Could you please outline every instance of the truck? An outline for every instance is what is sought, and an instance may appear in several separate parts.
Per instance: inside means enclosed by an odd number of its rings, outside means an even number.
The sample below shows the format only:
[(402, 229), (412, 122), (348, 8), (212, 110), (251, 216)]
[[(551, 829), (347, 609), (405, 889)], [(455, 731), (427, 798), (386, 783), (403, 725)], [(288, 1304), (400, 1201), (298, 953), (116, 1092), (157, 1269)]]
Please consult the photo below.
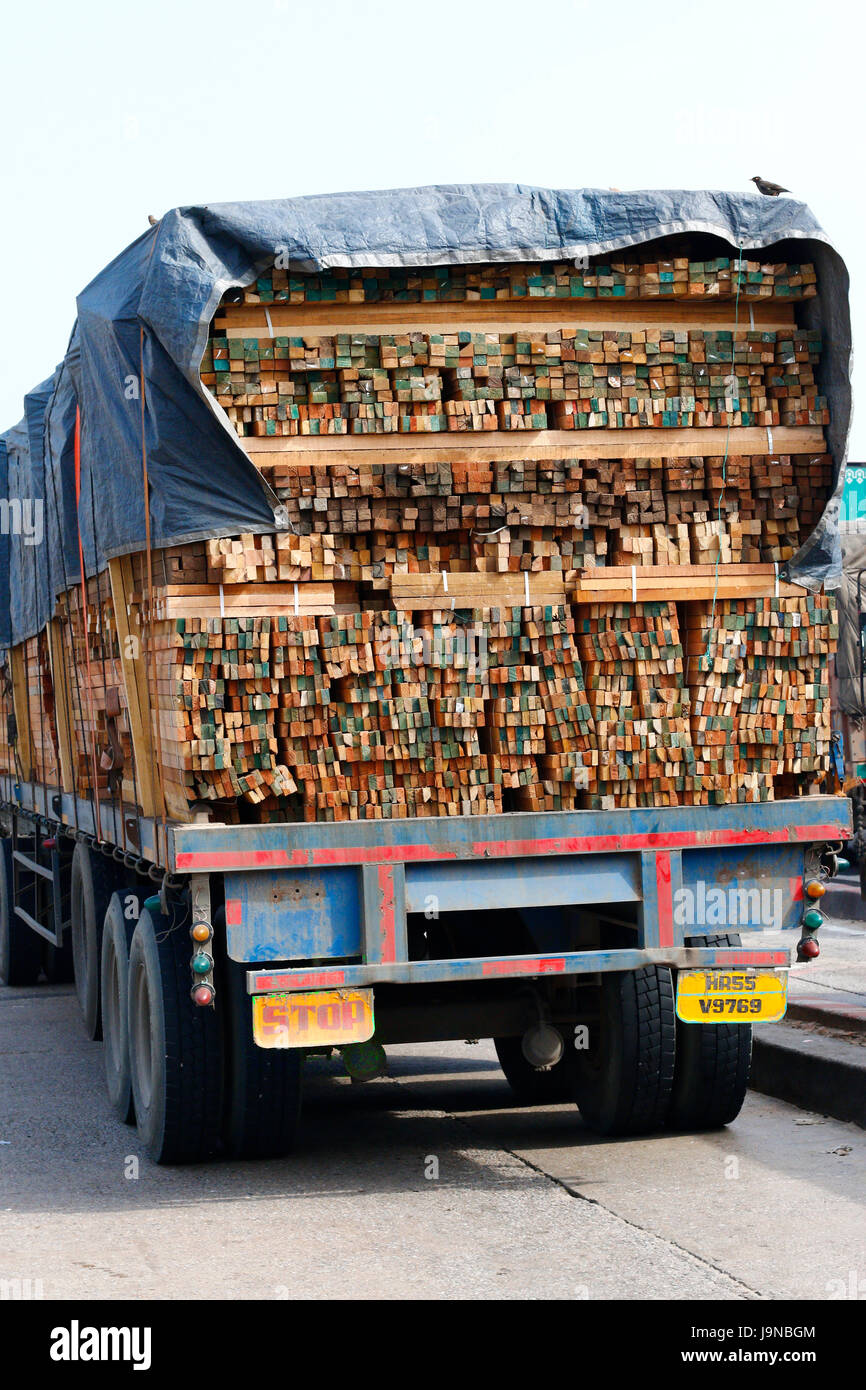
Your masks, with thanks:
[[(10, 988), (73, 979), (86, 1035), (102, 1043), (109, 1103), (157, 1164), (282, 1155), (291, 1149), (299, 1122), (305, 1058), (335, 1052), (356, 1082), (383, 1074), (389, 1044), (489, 1038), (518, 1104), (570, 1103), (589, 1128), (608, 1137), (719, 1127), (736, 1119), (747, 1090), (753, 1024), (782, 1017), (790, 947), (742, 945), (742, 931), (793, 931), (801, 962), (816, 954), (821, 896), (852, 830), (850, 802), (805, 776), (792, 794), (710, 804), (586, 806), (564, 810), (337, 820), (253, 816), (248, 804), (177, 800), (162, 740), (154, 651), (138, 640), (154, 607), (154, 565), (174, 546), (200, 539), (286, 530), (285, 511), (202, 386), (200, 368), (210, 325), (222, 301), (276, 263), (300, 277), (328, 268), (567, 262), (580, 270), (623, 248), (681, 249), (701, 259), (754, 249), (778, 263), (805, 242), (818, 271), (819, 296), (805, 304), (812, 326), (823, 303), (834, 326), (822, 366), (831, 413), (828, 428), (734, 426), (731, 451), (830, 452), (835, 482), (815, 532), (786, 565), (771, 562), (730, 593), (807, 593), (832, 584), (839, 554), (835, 522), (850, 407), (845, 266), (805, 207), (756, 195), (677, 193), (624, 195), (480, 185), (176, 209), (147, 231), (82, 293), (70, 348), (56, 373), (26, 398), (24, 423), (1, 438), (0, 489), (12, 517), (31, 498), (44, 505), (45, 542), (38, 555), (23, 525), (4, 527), (0, 568), (10, 576), (0, 609), (5, 743), (0, 750), (0, 980)], [(73, 614), (93, 633), (111, 612), (110, 671), (93, 673), (91, 646), (75, 647)], [(610, 448), (674, 449), (675, 426), (655, 430), (656, 445), (622, 429)], [(720, 562), (693, 573), (713, 603), (729, 592)], [(627, 581), (636, 602), (659, 587), (633, 565)], [(580, 452), (575, 436), (550, 430), (535, 443)], [(733, 293), (712, 319), (731, 320)], [(95, 712), (91, 693), (99, 679), (105, 700)], [(262, 300), (269, 328), (279, 306)], [(230, 590), (211, 596), (223, 614)], [(318, 323), (335, 309), (315, 304)]]

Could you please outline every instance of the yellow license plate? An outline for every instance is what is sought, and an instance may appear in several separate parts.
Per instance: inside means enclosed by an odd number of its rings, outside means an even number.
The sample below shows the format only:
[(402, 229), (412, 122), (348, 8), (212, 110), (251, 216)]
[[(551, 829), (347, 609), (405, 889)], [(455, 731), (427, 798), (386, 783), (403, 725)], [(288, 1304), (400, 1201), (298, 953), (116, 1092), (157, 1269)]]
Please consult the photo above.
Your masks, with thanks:
[(325, 1046), (339, 1046), (366, 1041), (371, 1038), (375, 1030), (372, 989), (340, 989), (300, 993), (276, 993), (257, 995), (253, 997), (253, 1030), (255, 1043), (262, 1048), (303, 1048)]
[(780, 1021), (786, 1012), (787, 998), (787, 974), (770, 971), (718, 969), (697, 969), (679, 972), (677, 979), (676, 1013), (684, 1023), (766, 1023)]

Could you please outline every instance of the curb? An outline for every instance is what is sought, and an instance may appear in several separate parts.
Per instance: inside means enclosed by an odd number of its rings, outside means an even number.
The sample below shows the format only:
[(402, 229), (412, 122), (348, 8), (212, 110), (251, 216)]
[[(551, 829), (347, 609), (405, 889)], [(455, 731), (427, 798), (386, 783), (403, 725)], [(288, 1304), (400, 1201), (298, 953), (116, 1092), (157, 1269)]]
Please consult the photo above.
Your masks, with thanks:
[(824, 997), (820, 995), (811, 998), (803, 996), (789, 996), (785, 1018), (793, 1021), (814, 1023), (838, 1032), (853, 1033), (866, 1033), (866, 996), (827, 990)]
[[(807, 1032), (783, 1023), (755, 1027), (749, 1088), (793, 1104), (798, 1107), (866, 1128), (866, 1047), (836, 1038)], [(828, 1021), (825, 1011), (820, 1021), (839, 1028), (839, 1018)]]

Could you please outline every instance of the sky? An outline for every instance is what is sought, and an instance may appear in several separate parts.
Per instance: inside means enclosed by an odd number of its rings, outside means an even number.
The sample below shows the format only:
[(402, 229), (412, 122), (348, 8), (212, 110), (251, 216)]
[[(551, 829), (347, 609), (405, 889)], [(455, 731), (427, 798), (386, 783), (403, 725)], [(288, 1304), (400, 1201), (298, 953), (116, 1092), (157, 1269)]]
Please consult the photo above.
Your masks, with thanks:
[[(0, 342), (0, 430), (22, 417), (24, 393), (50, 374), (65, 352), (79, 290), (157, 215), (179, 205), (436, 183), (517, 182), (551, 187), (752, 189), (754, 173), (781, 183), (809, 205), (850, 268), (855, 351), (866, 324), (866, 196), (863, 182), (864, 104), (859, 9), (836, 0), (754, 0), (745, 8), (684, 4), (661, 8), (630, 0), (607, 6), (572, 0), (442, 0), (432, 7), (405, 0), (329, 0), (319, 8), (293, 0), (261, 0), (256, 4), (151, 0), (144, 6), (81, 0), (77, 4), (29, 2), (4, 8), (3, 135), (0, 151), (0, 248), (4, 273)], [(857, 409), (856, 395), (849, 459), (866, 461), (866, 413)]]

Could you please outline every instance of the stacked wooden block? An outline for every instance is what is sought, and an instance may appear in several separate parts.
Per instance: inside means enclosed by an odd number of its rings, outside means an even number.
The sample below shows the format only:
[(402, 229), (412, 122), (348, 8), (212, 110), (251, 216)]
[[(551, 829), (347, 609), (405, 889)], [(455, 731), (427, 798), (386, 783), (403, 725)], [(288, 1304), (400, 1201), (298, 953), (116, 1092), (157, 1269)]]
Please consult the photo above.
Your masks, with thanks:
[(53, 697), (45, 700), (42, 692), (52, 687), (47, 635), (44, 631), (28, 639), (24, 646), (25, 671), (27, 686), (33, 778), (50, 785), (58, 785), (59, 767), (55, 706)]
[(290, 531), (275, 538), (248, 537), (208, 543), (209, 578), (225, 582), (262, 579), (275, 564), (278, 579), (342, 579), (378, 583), (399, 572), (472, 571), (487, 573), (557, 571), (568, 577), (594, 564), (680, 564), (784, 562), (793, 555), (822, 511), (830, 491), (830, 457), (805, 455), (730, 456), (495, 461), (488, 464), (407, 464), (398, 470), (382, 464), (318, 466), (277, 464), (262, 470), (287, 508)]
[[(803, 425), (827, 423), (826, 401), (816, 386), (814, 368), (820, 360), (821, 338), (816, 330), (792, 329), (765, 331), (742, 328), (721, 331), (657, 328), (623, 331), (569, 327), (498, 334), (461, 331), (445, 334), (211, 337), (201, 365), (202, 380), (225, 408), (239, 434), (255, 436), (330, 435), (562, 429)], [(410, 365), (385, 365), (399, 362), (403, 347)]]
[(277, 266), (244, 289), (232, 292), (232, 301), (248, 304), (303, 303), (363, 304), (380, 302), (419, 303), (537, 299), (582, 299), (727, 298), (736, 295), (749, 300), (764, 298), (801, 299), (816, 295), (816, 277), (813, 265), (782, 264), (724, 257), (701, 261), (678, 258), (640, 262), (618, 259), (608, 263), (596, 260), (582, 269), (573, 262), (482, 266), (437, 266), (426, 269), (336, 269), (313, 274), (299, 274)]
[(69, 590), (60, 605), (62, 644), (66, 665), (66, 712), (72, 732), (72, 753), (78, 794), (87, 798), (94, 790), (101, 800), (121, 795), (117, 778), (108, 776), (118, 761), (112, 747), (119, 747), (123, 757), (122, 780), (123, 796), (134, 801), (138, 799), (137, 775), (142, 775), (135, 765), (113, 601), (107, 572), (87, 580), (86, 604), (80, 587)]
[(598, 604), (581, 611), (577, 621), (578, 649), (583, 665), (589, 704), (593, 713), (598, 750), (598, 781), (590, 803), (605, 808), (615, 806), (673, 805), (688, 800), (693, 789), (694, 761), (688, 717), (688, 692), (684, 685), (683, 660), (676, 605), (664, 601), (632, 604)]
[(154, 655), (159, 669), (158, 688), (159, 744), (168, 779), (194, 799), (227, 800), (239, 797), (254, 804), (291, 795), (297, 788), (286, 766), (279, 761), (274, 715), (278, 705), (279, 685), (271, 670), (270, 617), (226, 618), (189, 618), (155, 624)]
[(712, 801), (765, 800), (773, 796), (773, 779), (792, 776), (810, 781), (826, 772), (829, 764), (830, 720), (828, 661), (839, 635), (831, 596), (806, 595), (794, 598), (725, 600), (689, 605), (686, 637), (687, 673), (692, 695), (692, 736), (699, 774)]
[(538, 779), (522, 789), (518, 802), (520, 809), (553, 811), (576, 809), (586, 803), (584, 793), (596, 782), (599, 757), (596, 729), (585, 689), (583, 673), (575, 640), (575, 621), (568, 607), (551, 605), (523, 609), (523, 631), (528, 638), (529, 649), (538, 666), (538, 690), (544, 715), (544, 748), (536, 757)]

